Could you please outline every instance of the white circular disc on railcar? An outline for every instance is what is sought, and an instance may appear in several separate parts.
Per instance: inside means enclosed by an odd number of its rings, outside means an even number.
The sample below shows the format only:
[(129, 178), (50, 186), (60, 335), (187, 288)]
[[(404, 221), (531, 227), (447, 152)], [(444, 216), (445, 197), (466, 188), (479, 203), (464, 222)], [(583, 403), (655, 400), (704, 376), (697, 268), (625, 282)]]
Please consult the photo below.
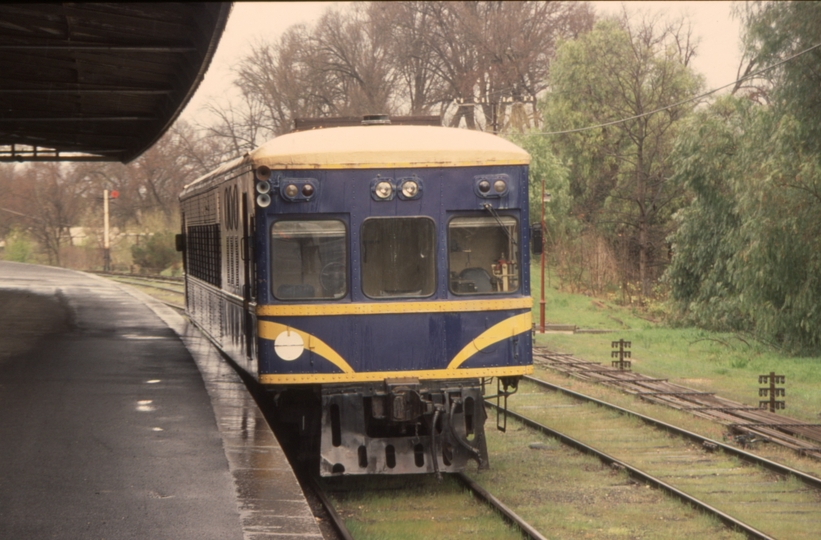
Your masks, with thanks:
[(304, 350), (304, 342), (301, 336), (296, 331), (288, 330), (281, 333), (276, 337), (274, 345), (275, 351), (280, 358), (286, 361), (291, 361), (295, 360), (301, 356)]

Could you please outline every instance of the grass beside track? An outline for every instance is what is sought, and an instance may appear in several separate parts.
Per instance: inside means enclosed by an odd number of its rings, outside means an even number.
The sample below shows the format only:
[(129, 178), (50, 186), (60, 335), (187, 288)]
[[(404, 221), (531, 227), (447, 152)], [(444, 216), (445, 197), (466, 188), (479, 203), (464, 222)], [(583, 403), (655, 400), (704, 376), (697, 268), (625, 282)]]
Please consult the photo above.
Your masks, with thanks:
[[(531, 418), (642, 470), (776, 538), (817, 538), (818, 525), (821, 514), (818, 510), (819, 493), (798, 482), (788, 481), (769, 471), (744, 463), (734, 456), (708, 451), (693, 442), (647, 425), (640, 420), (590, 403), (582, 402), (551, 390), (541, 389), (530, 383), (523, 383), (513, 409)], [(648, 522), (649, 515), (637, 515), (632, 523)]]
[[(758, 383), (758, 376), (773, 372), (786, 377), (786, 401), (786, 409), (778, 413), (812, 423), (821, 423), (821, 357), (790, 357), (745, 335), (711, 332), (695, 328), (670, 328), (649, 320), (643, 313), (617, 305), (613, 302), (576, 294), (563, 293), (546, 286), (545, 318), (548, 323), (572, 325), (585, 329), (608, 329), (614, 331), (606, 334), (568, 333), (536, 334), (535, 344), (553, 351), (573, 353), (576, 357), (610, 366), (611, 359), (611, 342), (623, 339), (631, 342), (632, 370), (651, 377), (667, 378), (672, 382), (719, 395), (755, 407), (759, 406), (759, 388), (767, 385)], [(539, 324), (539, 292), (538, 267), (533, 268), (534, 323)]]
[(441, 539), (518, 540), (523, 537), (517, 530), (503, 522), (502, 518), (480, 500), (476, 500), (452, 478), (446, 475), (440, 483), (432, 476), (409, 475), (405, 476), (371, 477), (353, 477), (325, 480), (338, 513), (345, 519), (347, 527), (356, 540), (413, 540), (422, 538)]
[(105, 276), (114, 281), (131, 286), (146, 294), (164, 302), (180, 305), (184, 304), (184, 286), (181, 282), (177, 285), (173, 283), (163, 283), (162, 287), (166, 289), (179, 289), (178, 293), (173, 292), (141, 284), (140, 281), (118, 276)]
[(549, 538), (576, 539), (684, 539), (688, 538), (743, 539), (744, 535), (730, 531), (717, 520), (705, 515), (657, 490), (631, 480), (625, 472), (612, 469), (602, 464), (597, 458), (583, 454), (509, 420), (507, 433), (497, 432), (489, 419), (487, 423), (491, 470), (482, 472), (468, 471), (469, 476), (482, 484), (514, 511)]

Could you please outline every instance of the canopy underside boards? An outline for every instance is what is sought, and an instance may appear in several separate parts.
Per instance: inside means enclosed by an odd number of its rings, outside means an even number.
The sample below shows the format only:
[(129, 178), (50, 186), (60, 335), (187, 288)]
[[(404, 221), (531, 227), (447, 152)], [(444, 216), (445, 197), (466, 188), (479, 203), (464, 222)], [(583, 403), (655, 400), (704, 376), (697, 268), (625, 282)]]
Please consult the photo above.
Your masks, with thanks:
[(66, 4), (46, 3), (0, 4), (0, 161), (55, 160), (102, 160), (130, 162), (156, 142), (178, 117), (204, 77), (225, 27), (231, 3), (88, 3)]

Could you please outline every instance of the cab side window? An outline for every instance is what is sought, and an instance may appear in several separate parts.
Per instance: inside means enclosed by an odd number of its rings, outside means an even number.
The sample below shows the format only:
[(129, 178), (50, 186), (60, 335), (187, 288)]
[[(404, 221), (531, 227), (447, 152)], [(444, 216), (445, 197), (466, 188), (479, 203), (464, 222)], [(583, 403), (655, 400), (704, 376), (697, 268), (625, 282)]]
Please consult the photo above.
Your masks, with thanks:
[(347, 252), (347, 229), (343, 222), (335, 220), (292, 221), (288, 220), (275, 222), (271, 229), (271, 280), (274, 297), (281, 300), (326, 299), (339, 299), (347, 294), (348, 275)]
[(480, 217), (458, 217), (451, 220), (448, 225), (448, 242), (449, 288), (452, 293), (462, 295), (478, 295), (514, 292), (519, 290), (520, 276), (518, 239), (519, 235), (518, 222), (513, 216), (482, 216)]

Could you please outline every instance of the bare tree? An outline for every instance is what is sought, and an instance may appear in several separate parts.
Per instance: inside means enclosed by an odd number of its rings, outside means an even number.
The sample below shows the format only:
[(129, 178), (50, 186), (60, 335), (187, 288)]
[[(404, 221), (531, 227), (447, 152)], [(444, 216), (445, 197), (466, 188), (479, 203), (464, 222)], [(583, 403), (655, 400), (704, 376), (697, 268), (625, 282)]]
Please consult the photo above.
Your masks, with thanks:
[(438, 63), (429, 36), (435, 23), (433, 12), (434, 5), (430, 2), (422, 1), (407, 1), (403, 2), (375, 2), (369, 5), (369, 15), (379, 32), (391, 37), (387, 44), (398, 77), (394, 82), (398, 101), (404, 104), (404, 110), (410, 115), (421, 115), (430, 114), (436, 105), (447, 101), (444, 83), (436, 74)]
[(383, 113), (389, 114), (395, 111), (394, 99), (398, 74), (390, 46), (392, 35), (377, 23), (371, 15), (371, 10), (360, 4), (355, 4), (348, 12), (330, 10), (319, 21), (313, 35), (317, 53), (314, 67), (328, 76), (333, 96), (334, 113), (342, 115), (354, 115)]
[(5, 214), (12, 210), (18, 217), (17, 223), (24, 228), (35, 238), (47, 257), (48, 263), (61, 266), (61, 247), (71, 243), (71, 227), (78, 225), (88, 206), (91, 193), (87, 182), (77, 180), (72, 173), (73, 166), (59, 163), (43, 163), (25, 166), (19, 171), (15, 171), (10, 187), (12, 191), (11, 205), (14, 209), (5, 208)]
[[(501, 131), (510, 123), (511, 115), (517, 127), (527, 128), (531, 121), (538, 122), (536, 97), (547, 88), (550, 62), (561, 39), (569, 39), (592, 28), (594, 16), (589, 4), (568, 2), (437, 2), (427, 4), (436, 23), (428, 36), (435, 54), (434, 65), (438, 76), (445, 82), (452, 111), (450, 125), (458, 126), (463, 118), (470, 129), (480, 128), (475, 119), (476, 110), (480, 111), (483, 128), (487, 130)], [(529, 103), (532, 115), (522, 114)]]
[(559, 40), (573, 37), (591, 28), (594, 16), (589, 4), (569, 2), (406, 2), (357, 3), (346, 9), (329, 9), (312, 29), (301, 24), (289, 28), (276, 43), (260, 43), (238, 64), (236, 84), (243, 98), (241, 105), (211, 105), (216, 120), (207, 130), (239, 154), (251, 149), (270, 137), (290, 131), (294, 118), (384, 113), (391, 114), (441, 114), (450, 125), (499, 131), (511, 126), (524, 129), (537, 119), (536, 96), (546, 88), (549, 64)]

